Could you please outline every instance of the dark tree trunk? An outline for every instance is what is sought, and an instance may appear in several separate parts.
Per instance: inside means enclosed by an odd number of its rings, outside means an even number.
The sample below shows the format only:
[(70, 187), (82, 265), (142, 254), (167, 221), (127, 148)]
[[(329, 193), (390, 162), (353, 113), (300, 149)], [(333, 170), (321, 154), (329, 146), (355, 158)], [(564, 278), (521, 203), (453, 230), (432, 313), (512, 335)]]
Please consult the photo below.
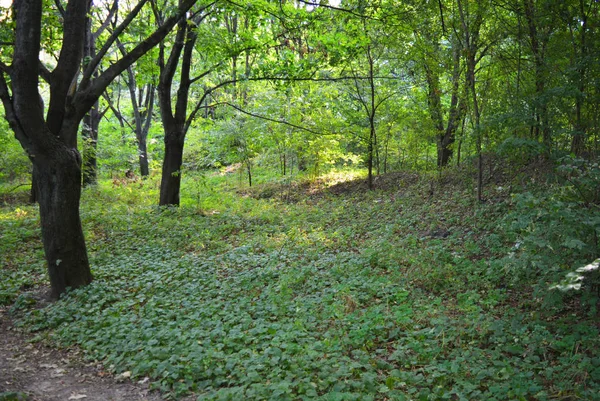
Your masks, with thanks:
[[(191, 28), (192, 22), (182, 18), (178, 23), (177, 31), (174, 43), (167, 60), (165, 60), (165, 46), (161, 42), (158, 62), (160, 70), (158, 89), (158, 96), (164, 132), (165, 153), (163, 163), (159, 202), (160, 206), (169, 205), (178, 206), (180, 202), (180, 186), (181, 180), (184, 140), (192, 119), (186, 121), (191, 81), (190, 75), (194, 45), (197, 38), (196, 32)], [(172, 89), (174, 77), (181, 59), (181, 64), (179, 78), (179, 87), (176, 93), (174, 111), (172, 103)]]
[[(83, 183), (84, 187), (97, 184), (97, 152), (98, 130), (101, 117), (99, 110), (99, 104), (97, 100), (93, 106), (84, 117), (82, 129), (82, 138), (83, 142), (82, 146), (83, 164)], [(96, 56), (96, 47), (95, 45), (96, 37), (92, 31), (92, 20), (89, 14), (86, 18), (86, 28), (83, 52), (83, 56), (85, 60), (90, 60)], [(97, 77), (98, 73), (96, 71), (93, 76)]]
[[(152, 119), (153, 113), (155, 88), (154, 85), (147, 85), (146, 98), (144, 101), (145, 109), (143, 112), (137, 113), (141, 120), (139, 125), (141, 129), (137, 129), (138, 123), (136, 120), (136, 126), (138, 147), (140, 168), (140, 172), (143, 178), (149, 176), (149, 168), (147, 148), (147, 139)], [(141, 99), (144, 96), (140, 96)]]
[(249, 187), (253, 186), (252, 185), (252, 175), (251, 166), (251, 162), (250, 160), (246, 160), (246, 164), (247, 172)]
[(140, 173), (142, 177), (147, 177), (149, 174), (149, 167), (147, 151), (147, 136), (145, 136), (137, 139), (138, 145), (139, 162), (140, 168)]
[(373, 181), (373, 165), (374, 153), (373, 144), (374, 128), (372, 127), (370, 132), (367, 153), (367, 159), (368, 177), (367, 181), (369, 190), (374, 188)]
[(35, 169), (32, 170), (31, 179), (31, 187), (29, 199), (29, 202), (33, 204), (33, 203), (37, 203), (38, 199), (38, 195), (37, 180), (35, 172)]
[(159, 206), (171, 205), (178, 206), (180, 202), (181, 166), (182, 168), (184, 140), (176, 138), (184, 136), (176, 133), (165, 136), (165, 154), (163, 162)]
[(45, 253), (49, 274), (53, 297), (57, 298), (69, 288), (76, 288), (89, 284), (92, 279), (79, 213), (79, 205), (81, 190), (81, 179), (80, 156), (76, 150), (61, 146), (47, 158), (42, 156), (34, 158), (34, 169), (38, 180), (41, 226)]
[(367, 48), (367, 56), (369, 64), (369, 73), (370, 99), (369, 106), (366, 107), (368, 113), (370, 130), (368, 145), (368, 187), (371, 191), (374, 187), (373, 178), (374, 147), (377, 143), (375, 117), (377, 107), (376, 102), (376, 88), (374, 80), (374, 61), (371, 52), (371, 47), (370, 44)]
[(82, 145), (83, 151), (83, 186), (95, 185), (97, 182), (97, 153), (98, 131), (99, 123), (101, 118), (101, 114), (98, 110), (98, 101), (83, 118), (82, 137), (83, 141)]

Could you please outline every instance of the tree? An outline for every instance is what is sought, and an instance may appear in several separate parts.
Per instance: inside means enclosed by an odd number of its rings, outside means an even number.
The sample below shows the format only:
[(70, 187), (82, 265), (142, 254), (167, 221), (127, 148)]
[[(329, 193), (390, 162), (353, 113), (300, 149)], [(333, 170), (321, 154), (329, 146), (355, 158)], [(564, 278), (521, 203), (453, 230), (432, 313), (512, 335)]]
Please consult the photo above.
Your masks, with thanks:
[[(82, 146), (83, 150), (82, 154), (83, 164), (83, 185), (85, 186), (97, 184), (97, 148), (99, 125), (103, 116), (108, 109), (101, 111), (99, 109), (99, 103), (97, 100), (84, 117), (82, 127)], [(95, 30), (93, 24), (94, 20), (91, 12), (87, 15), (83, 56), (84, 64), (88, 60), (92, 60), (96, 55), (96, 43), (114, 16), (118, 9), (118, 1), (114, 0), (106, 15), (102, 24)], [(97, 76), (98, 72), (93, 74)]]
[[(237, 72), (232, 74), (230, 78), (217, 79), (217, 83), (205, 84), (200, 92), (193, 86), (214, 73), (221, 71), (230, 60), (235, 72), (237, 67), (237, 58), (242, 52), (247, 52), (254, 46), (252, 37), (247, 38), (251, 44), (247, 46), (240, 40), (230, 46), (219, 33), (223, 31), (219, 25), (218, 9), (210, 10), (214, 2), (202, 6), (185, 20), (180, 20), (170, 49), (167, 43), (162, 43), (159, 49), (159, 57), (158, 61), (160, 72), (157, 91), (164, 133), (165, 152), (162, 171), (159, 205), (179, 205), (184, 146), (187, 133), (198, 113), (203, 108), (207, 108), (206, 101), (210, 95), (224, 86), (236, 84), (238, 80)], [(225, 30), (236, 38), (241, 28), (236, 23), (236, 28)], [(159, 24), (164, 17), (155, 7), (155, 19)], [(210, 13), (214, 13), (211, 24), (204, 24), (203, 21)], [(202, 51), (196, 52), (200, 37), (203, 41)], [(247, 57), (245, 79), (249, 73), (249, 62)], [(227, 17), (228, 24), (232, 24), (236, 18)], [(194, 93), (202, 92), (194, 97)], [(248, 22), (244, 25), (248, 29)]]
[[(440, 16), (425, 17), (417, 21), (413, 32), (420, 49), (418, 53), (426, 77), (428, 108), (436, 134), (437, 156), (437, 167), (445, 167), (452, 156), (456, 133), (466, 112), (464, 85), (461, 85), (462, 71), (461, 57), (462, 53), (461, 43), (456, 36), (456, 32), (447, 29), (445, 23), (451, 16), (444, 16), (444, 8), (441, 0), (438, 5), (433, 5), (436, 10), (430, 11), (431, 15), (436, 13)], [(447, 102), (444, 98), (445, 93), (449, 93), (450, 101), (448, 107), (443, 107)], [(445, 89), (443, 85), (448, 81), (449, 90)]]
[[(185, 137), (195, 114), (188, 116), (188, 107), (191, 85), (200, 78), (191, 76), (192, 70), (192, 58), (196, 41), (198, 37), (196, 27), (208, 14), (202, 13), (206, 7), (190, 19), (186, 18), (179, 21), (174, 42), (168, 55), (166, 55), (167, 45), (161, 42), (158, 62), (160, 70), (158, 89), (158, 97), (161, 113), (161, 118), (164, 130), (165, 155), (163, 161), (159, 205), (179, 205), (179, 196)], [(172, 88), (180, 61), (178, 89), (174, 95)], [(155, 17), (158, 24), (162, 24), (163, 14), (155, 7)], [(174, 109), (172, 101), (173, 96), (175, 99)]]
[[(60, 2), (55, 2), (63, 16), (63, 34), (59, 57), (55, 67), (51, 72), (42, 65), (39, 58), (42, 35), (42, 0), (16, 0), (13, 4), (13, 17), (16, 22), (14, 32), (14, 47), (11, 64), (1, 63), (0, 96), (3, 103), (6, 117), (18, 140), (32, 162), (37, 181), (41, 221), (42, 237), (53, 297), (57, 297), (69, 287), (75, 288), (89, 284), (92, 279), (79, 212), (79, 205), (81, 192), (82, 162), (77, 146), (77, 135), (79, 124), (87, 112), (91, 109), (108, 85), (121, 73), (149, 50), (160, 42), (195, 2), (191, 0), (181, 3), (179, 9), (159, 27), (98, 76), (94, 76), (101, 60), (115, 44), (117, 38), (137, 16), (148, 0), (140, 0), (126, 15), (95, 56), (82, 65), (87, 16), (91, 5), (91, 0), (69, 0), (64, 10)], [(46, 81), (50, 88), (50, 98), (46, 116), (39, 86), (40, 77)]]
[(479, 63), (486, 54), (489, 46), (485, 46), (482, 36), (482, 26), (484, 22), (487, 6), (486, 2), (472, 4), (468, 1), (462, 0), (457, 0), (457, 4), (459, 13), (459, 19), (462, 30), (461, 34), (461, 46), (464, 50), (465, 55), (466, 73), (465, 77), (468, 90), (471, 97), (471, 102), (474, 125), (478, 163), (477, 196), (479, 202), (483, 201), (483, 163), (482, 148), (483, 136), (481, 122), (480, 96), (477, 89), (476, 84), (477, 67)]

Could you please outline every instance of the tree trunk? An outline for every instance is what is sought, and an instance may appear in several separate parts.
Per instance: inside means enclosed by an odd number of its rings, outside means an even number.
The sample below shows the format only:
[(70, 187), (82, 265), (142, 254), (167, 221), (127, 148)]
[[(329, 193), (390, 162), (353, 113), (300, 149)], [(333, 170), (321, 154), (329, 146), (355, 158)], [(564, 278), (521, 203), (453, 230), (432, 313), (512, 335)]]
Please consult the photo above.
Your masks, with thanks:
[[(97, 151), (98, 129), (101, 117), (99, 110), (99, 103), (97, 100), (92, 107), (84, 117), (82, 129), (83, 171), (83, 187), (97, 184)], [(84, 60), (90, 60), (96, 56), (96, 49), (95, 44), (96, 38), (92, 30), (92, 19), (89, 14), (86, 18), (86, 30), (83, 51)], [(98, 72), (94, 72), (94, 77), (98, 76)]]
[(251, 165), (251, 161), (248, 159), (245, 164), (246, 164), (247, 172), (249, 187), (252, 187), (252, 178)]
[(41, 225), (45, 254), (48, 268), (53, 298), (57, 298), (69, 288), (77, 288), (89, 284), (92, 279), (79, 213), (79, 205), (81, 190), (81, 159), (76, 149), (70, 149), (62, 145), (47, 157), (41, 155), (34, 157), (34, 169), (38, 184)]
[(97, 152), (98, 130), (101, 115), (98, 110), (98, 102), (92, 108), (85, 116), (83, 120), (82, 134), (83, 144), (83, 186), (95, 185), (97, 182)]
[(29, 199), (29, 202), (33, 204), (38, 202), (38, 196), (37, 179), (35, 173), (35, 169), (32, 170), (31, 179), (31, 187)]
[(149, 168), (147, 152), (147, 144), (146, 137), (142, 137), (137, 139), (138, 145), (138, 149), (140, 169), (140, 173), (142, 177), (147, 177), (149, 174)]
[(369, 138), (367, 154), (368, 181), (367, 179), (369, 189), (373, 189), (373, 158), (374, 154), (373, 143), (374, 130), (372, 126), (371, 131)]
[(579, 55), (578, 60), (576, 56), (575, 58), (577, 65), (577, 74), (576, 78), (578, 91), (575, 97), (575, 109), (576, 118), (571, 146), (571, 152), (578, 156), (582, 155), (585, 149), (586, 127), (583, 120), (582, 111), (584, 105), (585, 95), (586, 74), (587, 70), (586, 66), (587, 62), (587, 43), (586, 39), (587, 23), (588, 18), (585, 9), (584, 1), (580, 0), (580, 11), (581, 15), (580, 20), (581, 28), (580, 26), (579, 48), (577, 52), (577, 44), (575, 44), (575, 53)]
[(181, 174), (184, 140), (175, 139), (184, 135), (165, 135), (165, 154), (163, 162), (162, 174), (159, 205), (162, 206), (168, 205), (179, 206), (180, 202), (180, 194)]
[(547, 102), (545, 98), (545, 84), (547, 80), (545, 51), (549, 35), (549, 31), (546, 35), (540, 35), (538, 27), (537, 12), (534, 0), (523, 0), (523, 8), (529, 31), (529, 37), (531, 44), (531, 50), (534, 57), (535, 81), (536, 92), (535, 119), (535, 127), (532, 128), (536, 140), (539, 140), (541, 131), (542, 142), (545, 148), (546, 152), (550, 152), (552, 145), (552, 141), (550, 129)]

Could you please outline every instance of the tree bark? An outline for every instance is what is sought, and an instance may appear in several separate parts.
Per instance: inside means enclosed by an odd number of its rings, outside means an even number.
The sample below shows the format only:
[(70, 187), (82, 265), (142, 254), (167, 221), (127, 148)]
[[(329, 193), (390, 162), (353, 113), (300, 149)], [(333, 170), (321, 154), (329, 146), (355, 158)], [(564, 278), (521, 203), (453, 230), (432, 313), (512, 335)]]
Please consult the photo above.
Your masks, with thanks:
[(34, 157), (34, 170), (38, 180), (40, 212), (42, 235), (53, 298), (57, 298), (69, 288), (76, 288), (89, 284), (92, 279), (79, 212), (79, 205), (81, 190), (81, 161), (78, 150), (59, 145), (52, 154), (47, 157), (41, 155)]
[(184, 141), (182, 133), (170, 131), (169, 135), (165, 135), (165, 154), (163, 162), (161, 183), (159, 205), (164, 206), (169, 205), (178, 206), (180, 202), (181, 171), (183, 156)]
[(37, 178), (36, 180), (35, 170), (32, 170), (31, 179), (31, 187), (29, 199), (29, 202), (33, 204), (37, 203), (38, 199)]
[(82, 134), (83, 144), (82, 142), (83, 154), (83, 186), (95, 185), (97, 182), (97, 152), (98, 132), (101, 115), (98, 109), (98, 102), (96, 102), (90, 111), (85, 116), (83, 120)]
[[(83, 183), (84, 187), (97, 184), (97, 152), (98, 130), (101, 117), (99, 110), (99, 103), (97, 100), (85, 116), (83, 120), (82, 135), (83, 145), (82, 143), (83, 165)], [(92, 20), (89, 14), (86, 18), (86, 29), (83, 53), (84, 60), (89, 60), (96, 55), (96, 49), (95, 42), (96, 38), (92, 30)], [(93, 75), (97, 76), (97, 72)]]
[[(192, 80), (190, 76), (194, 46), (198, 36), (192, 27), (193, 21), (182, 19), (178, 23), (177, 31), (172, 48), (167, 60), (165, 60), (165, 45), (161, 42), (159, 57), (160, 76), (157, 91), (164, 132), (165, 153), (163, 164), (159, 202), (160, 206), (169, 205), (178, 206), (180, 201), (180, 194), (181, 172), (183, 156), (183, 149), (186, 135), (191, 122), (187, 111)], [(180, 59), (181, 63), (178, 83), (179, 87), (176, 93), (174, 110), (172, 102), (172, 89), (174, 78)]]

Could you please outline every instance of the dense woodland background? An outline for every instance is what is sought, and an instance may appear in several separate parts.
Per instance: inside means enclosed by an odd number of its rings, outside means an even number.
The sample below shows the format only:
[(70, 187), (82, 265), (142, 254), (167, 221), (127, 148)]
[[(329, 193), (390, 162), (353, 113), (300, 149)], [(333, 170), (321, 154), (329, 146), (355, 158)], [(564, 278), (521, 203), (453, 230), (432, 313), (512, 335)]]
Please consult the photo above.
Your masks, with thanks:
[[(410, 1), (180, 1), (160, 0), (75, 2), (18, 0), (9, 8), (0, 8), (0, 93), (6, 118), (0, 121), (0, 251), (0, 299), (20, 326), (55, 346), (79, 346), (109, 372), (135, 378), (151, 377), (155, 387), (173, 397), (193, 393), (201, 400), (441, 400), (600, 400), (599, 301), (600, 168), (598, 164), (600, 133), (600, 3), (594, 0)], [(49, 276), (55, 304), (39, 305)]]

